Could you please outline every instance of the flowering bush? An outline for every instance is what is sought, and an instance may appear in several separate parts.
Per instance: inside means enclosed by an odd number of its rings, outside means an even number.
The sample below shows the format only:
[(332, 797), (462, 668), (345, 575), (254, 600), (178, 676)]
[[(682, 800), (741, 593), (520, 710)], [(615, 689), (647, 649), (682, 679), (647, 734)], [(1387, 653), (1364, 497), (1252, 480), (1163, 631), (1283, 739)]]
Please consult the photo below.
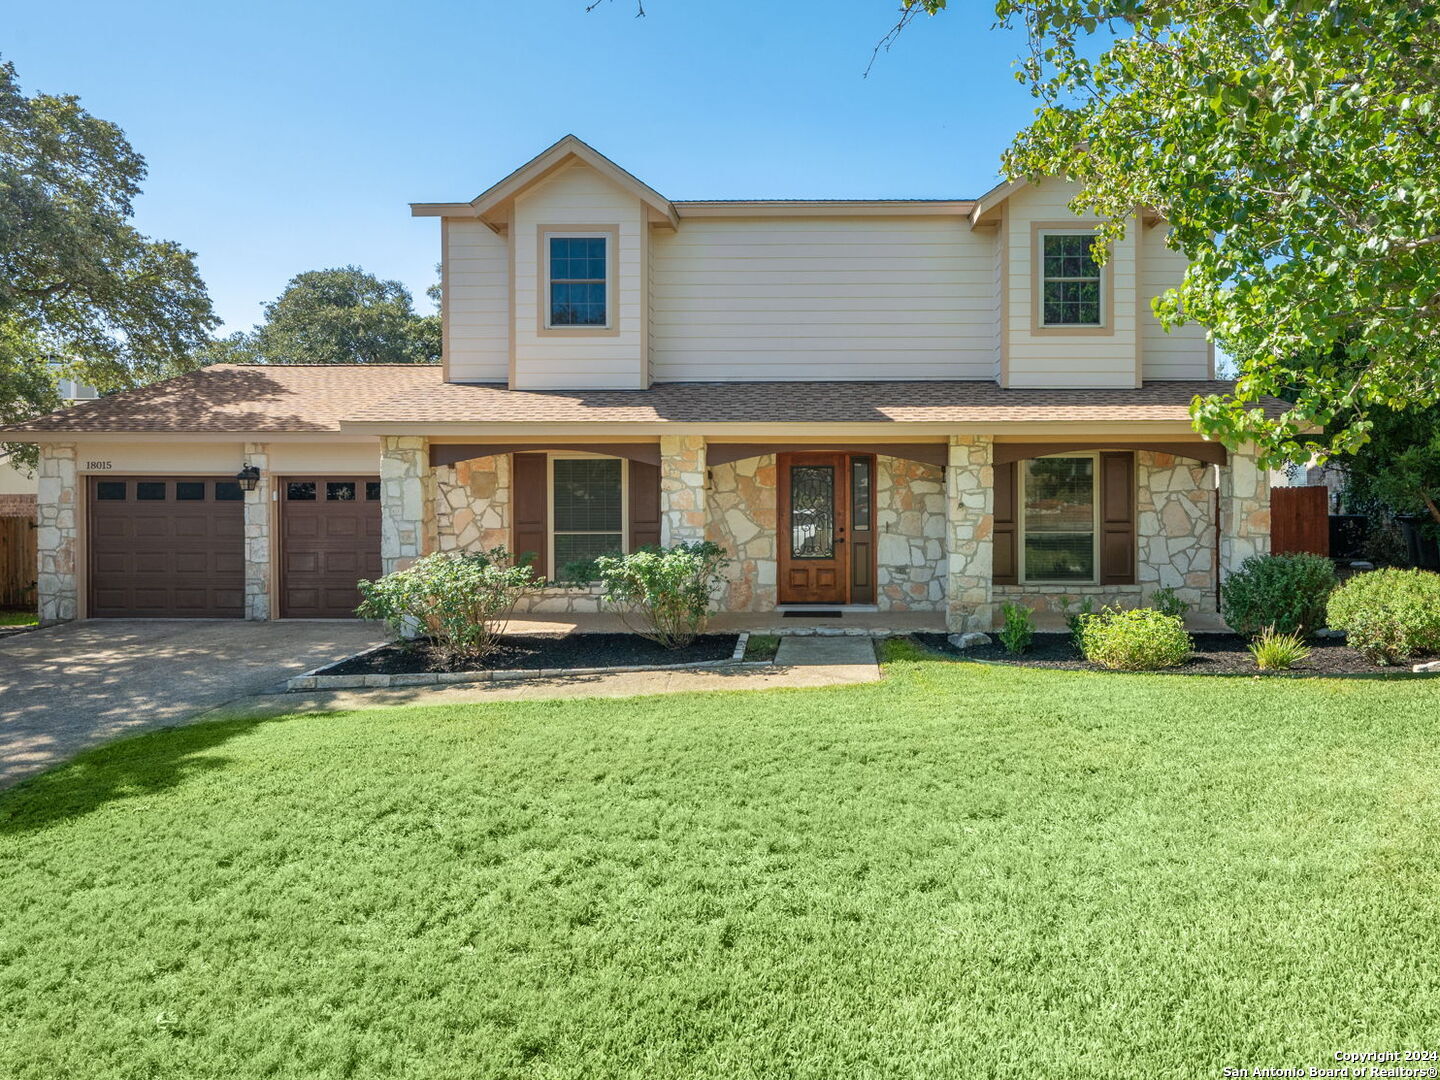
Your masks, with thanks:
[(670, 649), (686, 646), (702, 632), (707, 622), (711, 597), (722, 581), (721, 573), (729, 560), (723, 548), (711, 542), (681, 543), (671, 548), (648, 547), (624, 556), (599, 556), (595, 561), (604, 590), (603, 602), (616, 610), (631, 631)]
[(501, 547), (482, 552), (437, 553), (419, 558), (407, 568), (373, 581), (358, 582), (363, 599), (356, 612), (361, 618), (383, 620), (399, 637), (428, 636), (441, 657), (450, 661), (481, 658), (495, 648), (497, 638), (520, 597), (540, 583), (528, 565), (516, 565), (511, 554)]

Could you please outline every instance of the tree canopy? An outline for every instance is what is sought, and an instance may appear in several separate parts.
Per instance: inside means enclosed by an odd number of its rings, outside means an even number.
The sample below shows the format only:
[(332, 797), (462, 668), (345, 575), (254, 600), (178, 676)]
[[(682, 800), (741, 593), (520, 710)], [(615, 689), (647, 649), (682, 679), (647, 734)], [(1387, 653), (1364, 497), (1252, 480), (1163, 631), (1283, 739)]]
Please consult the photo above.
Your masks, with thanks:
[[(87, 113), (73, 95), (23, 94), (13, 64), (0, 63), (0, 422), (13, 422), (59, 406), (56, 377), (69, 375), (104, 392), (140, 385), (194, 367), (194, 353), (217, 323), (192, 254), (174, 243), (146, 238), (129, 223), (147, 166), (116, 125)], [(6, 447), (18, 460), (33, 461), (34, 448)]]
[(439, 362), (441, 350), (440, 317), (415, 313), (411, 293), (399, 281), (383, 280), (355, 266), (303, 272), (292, 278), (279, 298), (264, 305), (265, 321), (248, 333), (240, 333), (210, 344), (204, 351), (205, 361), (228, 360), (280, 364), (383, 364)]
[[(998, 0), (1000, 23), (1024, 27), (1030, 43), (1017, 71), (1039, 100), (1036, 117), (1004, 156), (1010, 176), (1066, 175), (1084, 185), (1074, 207), (1101, 215), (1106, 239), (1118, 236), (1137, 205), (1160, 211), (1172, 227), (1168, 240), (1192, 261), (1183, 283), (1156, 303), (1156, 312), (1168, 326), (1192, 318), (1205, 325), (1239, 365), (1236, 393), (1199, 400), (1193, 412), (1202, 428), (1232, 444), (1254, 438), (1272, 462), (1355, 448), (1367, 438), (1370, 410), (1428, 407), (1440, 397), (1440, 4), (1422, 0)], [(1246, 402), (1277, 393), (1295, 402), (1285, 420), (1267, 419)], [(899, 29), (921, 12), (938, 13), (946, 0), (907, 0)], [(1351, 420), (1328, 434), (1306, 434), (1343, 416)]]

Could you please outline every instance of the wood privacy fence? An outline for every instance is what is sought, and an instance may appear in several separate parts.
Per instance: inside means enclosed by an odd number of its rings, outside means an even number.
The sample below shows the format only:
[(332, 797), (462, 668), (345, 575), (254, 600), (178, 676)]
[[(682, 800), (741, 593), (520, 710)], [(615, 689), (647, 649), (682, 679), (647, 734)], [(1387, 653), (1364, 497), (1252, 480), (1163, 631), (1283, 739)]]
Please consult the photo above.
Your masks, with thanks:
[(35, 590), (37, 573), (36, 531), (31, 517), (0, 517), (0, 607), (29, 607), (36, 602)]
[(1330, 555), (1329, 533), (1328, 488), (1321, 486), (1277, 488), (1271, 489), (1271, 546), (1274, 553), (1308, 552), (1324, 556)]

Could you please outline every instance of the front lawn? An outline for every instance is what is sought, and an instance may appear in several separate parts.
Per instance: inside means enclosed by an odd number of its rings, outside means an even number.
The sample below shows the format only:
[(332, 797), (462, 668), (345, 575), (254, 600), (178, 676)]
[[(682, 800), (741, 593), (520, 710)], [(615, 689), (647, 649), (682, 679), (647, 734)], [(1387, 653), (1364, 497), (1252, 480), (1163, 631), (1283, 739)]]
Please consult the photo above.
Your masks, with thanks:
[(8, 1078), (455, 1077), (506, 1078), (1213, 1077), (1230, 1067), (1333, 1066), (1335, 1051), (1433, 1048), (1440, 1025), (1440, 684), (1430, 681), (1205, 679), (1056, 672), (950, 663), (901, 647), (884, 683), (830, 689), (392, 710), (204, 724), (116, 743), (0, 797), (0, 1074)]
[(35, 611), (0, 610), (0, 627), (21, 626), (31, 625), (38, 622), (38, 615)]

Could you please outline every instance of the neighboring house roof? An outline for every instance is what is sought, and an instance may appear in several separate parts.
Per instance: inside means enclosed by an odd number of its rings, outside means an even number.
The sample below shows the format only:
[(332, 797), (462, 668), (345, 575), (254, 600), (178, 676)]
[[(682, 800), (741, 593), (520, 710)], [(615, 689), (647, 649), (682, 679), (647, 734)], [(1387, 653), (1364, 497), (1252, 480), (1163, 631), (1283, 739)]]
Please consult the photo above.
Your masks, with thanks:
[[(731, 382), (658, 384), (647, 390), (529, 391), (488, 384), (446, 384), (437, 365), (325, 365), (303, 366), (217, 365), (173, 379), (91, 401), (2, 430), (10, 434), (155, 433), (312, 433), (425, 427), (435, 425), (608, 424), (995, 424), (1066, 423), (1189, 424), (1188, 405), (1196, 395), (1225, 392), (1234, 386), (1228, 381), (1151, 382), (1138, 389), (1001, 389), (989, 381), (869, 382)], [(1277, 415), (1287, 407), (1283, 401), (1265, 399), (1266, 411)]]
[(341, 418), (415, 387), (435, 388), (443, 379), (439, 365), (318, 365), (274, 366), (221, 364), (150, 385), (96, 399), (1, 430), (14, 433), (194, 432), (198, 433), (339, 432)]

